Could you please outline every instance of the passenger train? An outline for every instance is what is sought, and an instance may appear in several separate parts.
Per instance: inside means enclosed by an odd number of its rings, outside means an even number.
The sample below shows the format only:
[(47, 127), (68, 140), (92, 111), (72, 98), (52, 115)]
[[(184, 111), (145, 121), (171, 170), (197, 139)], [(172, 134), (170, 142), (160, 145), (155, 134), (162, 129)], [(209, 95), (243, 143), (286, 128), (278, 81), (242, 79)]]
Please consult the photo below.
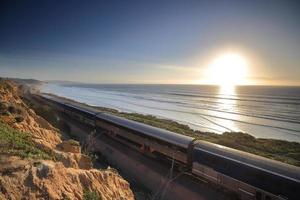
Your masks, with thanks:
[(300, 168), (237, 150), (208, 142), (194, 139), (195, 138), (179, 134), (126, 119), (98, 111), (89, 107), (79, 106), (77, 104), (58, 99), (50, 95), (43, 94), (39, 96), (49, 102), (62, 112), (82, 122), (97, 128), (105, 129), (109, 136), (133, 148), (139, 149), (144, 153), (154, 156), (159, 156), (165, 159), (174, 160), (178, 166), (181, 166), (195, 176), (217, 184), (233, 192), (238, 195), (240, 199), (271, 200), (300, 199)]

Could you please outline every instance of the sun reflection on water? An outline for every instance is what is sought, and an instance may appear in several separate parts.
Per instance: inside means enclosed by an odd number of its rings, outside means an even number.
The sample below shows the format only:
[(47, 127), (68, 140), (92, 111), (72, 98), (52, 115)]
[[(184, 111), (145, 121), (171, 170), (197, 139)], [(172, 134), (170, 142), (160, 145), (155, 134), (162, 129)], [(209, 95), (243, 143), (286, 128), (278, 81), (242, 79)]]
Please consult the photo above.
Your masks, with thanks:
[(239, 130), (236, 125), (234, 121), (235, 120), (237, 120), (237, 116), (231, 113), (236, 113), (236, 88), (234, 85), (224, 85), (219, 87), (219, 94), (220, 98), (218, 98), (218, 103), (219, 109), (223, 112), (220, 112), (220, 117), (221, 117), (229, 120), (222, 120), (222, 125), (233, 131), (237, 131)]

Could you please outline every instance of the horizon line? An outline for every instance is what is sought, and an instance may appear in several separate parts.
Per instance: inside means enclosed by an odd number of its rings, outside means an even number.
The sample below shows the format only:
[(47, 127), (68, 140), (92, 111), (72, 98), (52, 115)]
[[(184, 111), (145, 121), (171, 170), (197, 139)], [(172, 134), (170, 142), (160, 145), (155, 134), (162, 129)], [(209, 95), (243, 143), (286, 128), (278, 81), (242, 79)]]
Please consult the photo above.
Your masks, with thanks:
[[(62, 82), (68, 83), (87, 84), (94, 84), (113, 85), (191, 85), (210, 86), (216, 86), (220, 87), (221, 85), (216, 84), (202, 83), (136, 83), (116, 82), (88, 82), (82, 81), (62, 80), (42, 80), (34, 78), (28, 78), (10, 77), (0, 77), (0, 78), (9, 79), (31, 80), (34, 80), (42, 82), (59, 82), (64, 83)], [(300, 87), (300, 83), (299, 85), (279, 84), (237, 84), (232, 86), (238, 86), (236, 87), (243, 86), (261, 86), (280, 87)]]

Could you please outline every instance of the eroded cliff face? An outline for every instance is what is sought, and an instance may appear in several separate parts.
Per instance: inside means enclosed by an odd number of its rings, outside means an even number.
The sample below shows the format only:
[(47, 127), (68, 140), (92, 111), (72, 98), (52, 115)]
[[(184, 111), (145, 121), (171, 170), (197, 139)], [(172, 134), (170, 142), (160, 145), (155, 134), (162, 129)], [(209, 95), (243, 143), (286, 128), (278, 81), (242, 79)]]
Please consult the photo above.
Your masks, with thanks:
[(23, 159), (16, 157), (10, 157), (5, 160), (0, 160), (0, 171), (1, 175), (0, 184), (0, 198), (7, 199), (83, 199), (84, 190), (94, 191), (99, 194), (100, 199), (133, 199), (133, 195), (129, 187), (128, 182), (123, 179), (117, 173), (112, 170), (105, 170), (101, 171), (94, 169), (86, 170), (78, 168), (65, 167), (63, 163), (46, 160), (35, 161), (31, 160)]
[[(102, 199), (135, 199), (128, 182), (121, 177), (116, 171), (111, 169), (103, 170), (92, 169), (92, 165), (91, 160), (88, 156), (81, 154), (80, 146), (73, 141), (62, 141), (58, 130), (38, 115), (25, 104), (20, 97), (20, 90), (12, 81), (0, 79), (0, 120), (4, 123), (17, 130), (29, 133), (34, 143), (50, 155), (50, 159), (47, 160), (43, 159), (23, 158), (13, 153), (2, 151), (2, 156), (0, 153), (0, 199), (79, 199), (83, 199), (87, 191), (92, 192)], [(10, 148), (14, 148), (13, 141)]]
[(46, 148), (52, 149), (56, 147), (56, 145), (62, 142), (60, 138), (60, 134), (59, 134), (57, 129), (52, 126), (45, 120), (39, 116), (35, 114), (35, 112), (31, 109), (24, 103), (20, 97), (21, 90), (11, 81), (2, 79), (0, 82), (0, 95), (1, 111), (0, 120), (14, 128), (18, 130), (26, 132), (31, 133), (33, 140), (37, 143)]

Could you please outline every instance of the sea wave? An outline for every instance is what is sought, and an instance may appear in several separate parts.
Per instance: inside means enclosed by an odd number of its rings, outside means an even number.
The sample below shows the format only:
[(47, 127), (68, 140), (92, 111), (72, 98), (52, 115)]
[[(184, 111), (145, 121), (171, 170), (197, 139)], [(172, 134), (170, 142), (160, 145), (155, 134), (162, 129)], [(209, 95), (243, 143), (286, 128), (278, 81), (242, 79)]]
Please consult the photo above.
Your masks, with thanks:
[(144, 85), (88, 85), (84, 84), (66, 85), (48, 84), (43, 87), (43, 91), (52, 93), (69, 98), (92, 105), (113, 108), (127, 112), (134, 112), (154, 115), (158, 117), (171, 119), (190, 126), (191, 128), (203, 131), (211, 131), (219, 133), (226, 131), (240, 131), (249, 133), (257, 137), (283, 139), (300, 142), (300, 95), (300, 88), (268, 87), (240, 87), (235, 94), (221, 94), (216, 87), (204, 86)]

